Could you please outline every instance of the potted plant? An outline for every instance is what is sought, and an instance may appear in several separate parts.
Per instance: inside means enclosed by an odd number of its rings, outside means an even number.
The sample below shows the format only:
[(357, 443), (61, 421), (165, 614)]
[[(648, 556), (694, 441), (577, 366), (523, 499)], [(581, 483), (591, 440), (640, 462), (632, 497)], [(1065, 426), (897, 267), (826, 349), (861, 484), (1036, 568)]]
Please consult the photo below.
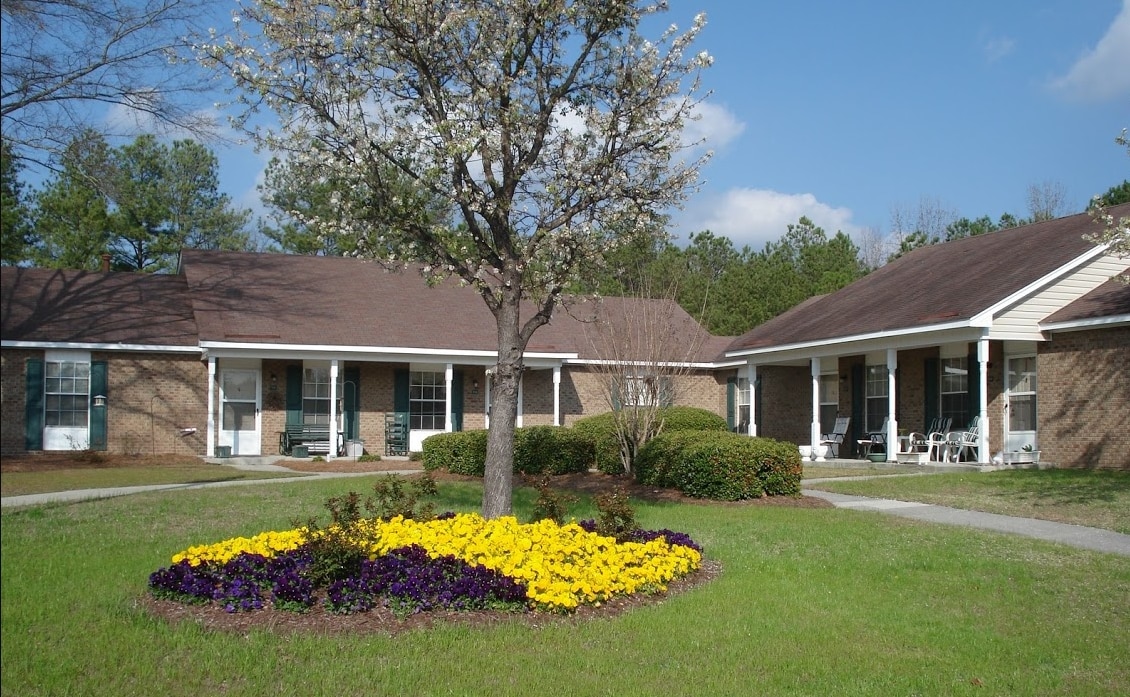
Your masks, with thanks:
[(1023, 447), (1021, 450), (1004, 453), (1004, 460), (1005, 464), (1039, 464), (1040, 451), (1034, 449), (1033, 445), (1030, 444)]

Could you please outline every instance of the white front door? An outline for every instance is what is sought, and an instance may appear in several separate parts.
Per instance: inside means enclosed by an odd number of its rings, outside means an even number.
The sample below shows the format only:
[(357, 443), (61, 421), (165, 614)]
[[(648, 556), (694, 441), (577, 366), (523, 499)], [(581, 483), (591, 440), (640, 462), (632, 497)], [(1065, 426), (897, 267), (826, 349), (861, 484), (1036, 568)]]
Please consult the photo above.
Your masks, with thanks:
[(1005, 388), (1007, 417), (1005, 421), (1005, 451), (1019, 451), (1029, 446), (1034, 449), (1038, 448), (1037, 437), (1037, 386), (1036, 355), (1008, 357), (1005, 379)]
[(238, 369), (223, 369), (220, 376), (220, 428), (218, 442), (220, 446), (231, 446), (231, 455), (261, 455), (260, 430), (260, 391), (258, 370)]

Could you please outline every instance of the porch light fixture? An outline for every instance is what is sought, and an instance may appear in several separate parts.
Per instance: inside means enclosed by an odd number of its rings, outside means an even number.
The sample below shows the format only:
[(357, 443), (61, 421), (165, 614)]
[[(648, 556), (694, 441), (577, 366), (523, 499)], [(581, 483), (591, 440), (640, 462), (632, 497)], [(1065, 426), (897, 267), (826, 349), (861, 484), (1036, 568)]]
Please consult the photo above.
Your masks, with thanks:
[(93, 407), (98, 408), (102, 408), (106, 407), (107, 403), (107, 397), (104, 395), (95, 395), (92, 399), (92, 403)]
[(270, 383), (269, 390), (272, 394), (277, 393), (278, 389), (278, 379), (276, 373), (270, 373)]

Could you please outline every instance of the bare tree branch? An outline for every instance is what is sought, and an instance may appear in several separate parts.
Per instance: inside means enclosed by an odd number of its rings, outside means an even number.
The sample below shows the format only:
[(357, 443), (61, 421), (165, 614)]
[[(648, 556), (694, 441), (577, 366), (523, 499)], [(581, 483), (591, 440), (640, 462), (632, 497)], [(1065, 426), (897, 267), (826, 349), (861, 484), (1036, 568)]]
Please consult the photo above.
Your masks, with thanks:
[(0, 107), (4, 135), (24, 159), (49, 167), (78, 132), (91, 129), (108, 136), (134, 136), (144, 132), (166, 131), (202, 138), (215, 136), (215, 121), (207, 112), (210, 104), (201, 104), (201, 91), (207, 84), (207, 75), (194, 60), (190, 60), (191, 35), (202, 33), (200, 24), (210, 3), (205, 0), (5, 0), (2, 6), (2, 77)]

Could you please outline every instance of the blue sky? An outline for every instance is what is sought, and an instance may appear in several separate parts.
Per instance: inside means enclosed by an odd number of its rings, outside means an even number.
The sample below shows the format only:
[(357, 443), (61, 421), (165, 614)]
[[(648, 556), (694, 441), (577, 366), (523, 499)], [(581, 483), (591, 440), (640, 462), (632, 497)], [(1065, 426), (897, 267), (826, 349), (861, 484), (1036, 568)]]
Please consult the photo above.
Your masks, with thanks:
[[(707, 23), (695, 48), (711, 53), (715, 64), (703, 74), (703, 86), (711, 92), (694, 127), (715, 154), (703, 171), (704, 186), (674, 218), (676, 236), (707, 229), (759, 250), (804, 214), (831, 233), (841, 229), (857, 238), (891, 233), (893, 210), (915, 211), (925, 202), (964, 217), (1028, 215), (1028, 187), (1048, 183), (1064, 189), (1069, 212), (1082, 211), (1090, 197), (1130, 178), (1130, 157), (1113, 140), (1130, 122), (1130, 0), (953, 0), (949, 2), (872, 1), (745, 2), (738, 0), (674, 0), (662, 20), (688, 28), (696, 12), (706, 12)], [(266, 158), (241, 148), (217, 147), (224, 186), (238, 205), (260, 207), (255, 186)]]

